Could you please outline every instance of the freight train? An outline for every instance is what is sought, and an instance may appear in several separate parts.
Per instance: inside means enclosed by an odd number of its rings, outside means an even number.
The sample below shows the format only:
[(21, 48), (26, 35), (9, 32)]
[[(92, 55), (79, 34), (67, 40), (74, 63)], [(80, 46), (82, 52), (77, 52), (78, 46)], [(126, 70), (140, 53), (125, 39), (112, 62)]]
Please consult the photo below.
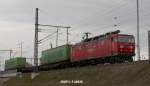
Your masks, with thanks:
[[(70, 45), (68, 44), (64, 45), (54, 48), (42, 51), (42, 55), (40, 59), (40, 61), (41, 65), (39, 66), (38, 67), (39, 70), (44, 70), (54, 68), (60, 68), (64, 67), (87, 65), (91, 64), (108, 63), (124, 62), (127, 61), (132, 62), (133, 60), (133, 58), (132, 58), (135, 54), (135, 40), (133, 35), (123, 34), (119, 34), (120, 31), (118, 29), (117, 31), (111, 32), (101, 35), (85, 39), (80, 42), (75, 44), (76, 45)], [(23, 68), (23, 70), (26, 70), (33, 69), (35, 68)], [(7, 70), (7, 67), (6, 68)]]

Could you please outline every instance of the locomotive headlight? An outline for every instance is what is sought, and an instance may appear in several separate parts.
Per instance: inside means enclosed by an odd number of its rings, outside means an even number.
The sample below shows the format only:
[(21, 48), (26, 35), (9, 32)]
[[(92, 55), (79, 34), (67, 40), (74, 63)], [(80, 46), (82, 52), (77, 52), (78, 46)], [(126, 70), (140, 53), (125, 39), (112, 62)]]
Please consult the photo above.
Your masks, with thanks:
[(133, 46), (129, 46), (130, 50), (131, 49), (135, 48)]
[(124, 46), (120, 46), (120, 48), (124, 48)]

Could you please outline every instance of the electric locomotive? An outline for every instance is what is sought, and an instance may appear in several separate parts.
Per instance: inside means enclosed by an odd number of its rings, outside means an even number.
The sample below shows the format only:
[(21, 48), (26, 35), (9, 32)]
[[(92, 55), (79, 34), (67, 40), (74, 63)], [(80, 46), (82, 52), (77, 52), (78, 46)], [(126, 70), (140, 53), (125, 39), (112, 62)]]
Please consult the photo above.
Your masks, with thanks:
[(119, 34), (120, 32), (120, 30), (116, 30), (118, 31), (110, 32), (105, 34), (90, 38), (88, 38), (79, 43), (76, 44), (72, 46), (71, 57), (71, 61), (73, 62), (93, 60), (96, 62), (101, 62), (103, 63), (108, 62), (112, 63), (116, 62), (133, 61), (133, 58), (132, 58), (135, 54), (135, 45), (134, 36), (132, 35), (123, 34)]

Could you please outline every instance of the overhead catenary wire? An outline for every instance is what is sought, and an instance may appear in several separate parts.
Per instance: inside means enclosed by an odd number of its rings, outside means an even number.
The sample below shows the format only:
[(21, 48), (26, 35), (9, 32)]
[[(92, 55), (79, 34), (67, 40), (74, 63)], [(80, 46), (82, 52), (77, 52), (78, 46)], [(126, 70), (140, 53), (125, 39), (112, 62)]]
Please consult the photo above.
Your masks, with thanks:
[(38, 31), (42, 33), (44, 32), (48, 32), (57, 31), (54, 29), (43, 28), (39, 28)]
[[(117, 4), (123, 4), (119, 6), (116, 5), (115, 7), (110, 7), (112, 8), (102, 10), (95, 13), (90, 16), (87, 17), (82, 19), (80, 22), (81, 22), (85, 21), (86, 19), (86, 21), (90, 19), (91, 17), (93, 20), (93, 15), (97, 15), (97, 17), (106, 16), (104, 17), (112, 15), (117, 12), (118, 11), (120, 11), (120, 9), (127, 8), (128, 8), (128, 3), (123, 0), (122, 0)], [(82, 24), (77, 24), (72, 26), (79, 26), (83, 25), (83, 22)], [(84, 22), (85, 25), (86, 22)], [(99, 14), (99, 12), (100, 12), (100, 13)], [(112, 17), (113, 17), (114, 16), (112, 16)]]
[[(119, 1), (114, 3), (119, 4), (121, 4), (121, 6), (114, 7), (108, 10), (109, 9), (103, 9), (106, 11), (103, 11), (103, 13), (105, 16), (109, 14), (113, 13), (115, 12), (113, 11), (118, 11), (118, 9), (127, 8), (127, 5), (128, 3), (122, 0)], [(48, 14), (47, 12), (46, 14)], [(101, 16), (100, 14), (99, 16)], [(41, 12), (41, 9), (40, 10)], [(43, 10), (42, 11), (43, 13)], [(44, 12), (45, 14), (45, 11)], [(113, 25), (112, 26), (113, 28)], [(117, 9), (117, 10), (116, 10), (116, 9)]]
[(56, 30), (54, 33), (50, 34), (38, 41), (39, 43), (39, 44), (44, 40), (48, 38), (58, 32)]
[[(121, 25), (122, 24), (126, 24), (126, 22), (129, 23), (133, 22), (133, 19), (135, 22), (136, 18), (135, 16), (132, 16), (128, 17), (125, 19), (117, 21), (120, 23), (117, 23)], [(109, 25), (107, 25), (103, 27), (99, 27), (95, 29), (90, 30), (88, 30), (93, 32), (98, 30), (99, 29), (104, 29), (108, 27), (106, 26), (111, 27), (113, 27), (113, 24)], [(120, 17), (122, 16), (118, 17), (118, 18), (122, 18), (124, 16)], [(146, 17), (145, 15), (144, 17)], [(133, 13), (132, 12), (132, 14), (133, 14)], [(134, 15), (135, 15), (135, 14), (134, 13)], [(146, 24), (145, 23), (145, 25), (146, 25)], [(148, 24), (147, 23), (147, 25), (148, 25)]]
[[(128, 6), (127, 4), (130, 4), (123, 0), (117, 1), (117, 2), (111, 2), (116, 4), (120, 4), (120, 6), (117, 6), (117, 5), (115, 7), (111, 7), (109, 9), (104, 9), (99, 12), (102, 12), (102, 14), (99, 14), (99, 13), (98, 14), (96, 13), (95, 14), (99, 15), (99, 16), (105, 16), (114, 13), (115, 11), (118, 11), (118, 9), (121, 9), (121, 8), (127, 8)], [(49, 12), (47, 12), (47, 11), (43, 10), (40, 9), (41, 13), (44, 13), (45, 15), (49, 16)], [(86, 18), (83, 18), (82, 20), (86, 20), (89, 19), (89, 17)], [(80, 26), (80, 24), (77, 24), (77, 25), (72, 25), (72, 26)], [(91, 15), (92, 17), (94, 14)], [(116, 9), (117, 9), (117, 10)], [(82, 21), (81, 21), (82, 22)], [(77, 28), (78, 29), (78, 28)]]
[(42, 43), (46, 42), (49, 40), (53, 40), (54, 41), (56, 36), (53, 36), (49, 37), (49, 38), (42, 41), (43, 42), (39, 44), (41, 44), (42, 47)]
[[(119, 2), (115, 2), (116, 4), (121, 4), (121, 6), (113, 7), (109, 9), (103, 9), (107, 11), (102, 11), (104, 15), (105, 14), (107, 16), (108, 14), (110, 14), (110, 13), (114, 13), (115, 11), (118, 11), (118, 9), (121, 9), (121, 8), (127, 8), (128, 6), (127, 4), (129, 3), (123, 0), (120, 0)], [(99, 16), (101, 16), (100, 14)], [(114, 9), (115, 9), (115, 10)], [(117, 10), (116, 10), (117, 9)]]

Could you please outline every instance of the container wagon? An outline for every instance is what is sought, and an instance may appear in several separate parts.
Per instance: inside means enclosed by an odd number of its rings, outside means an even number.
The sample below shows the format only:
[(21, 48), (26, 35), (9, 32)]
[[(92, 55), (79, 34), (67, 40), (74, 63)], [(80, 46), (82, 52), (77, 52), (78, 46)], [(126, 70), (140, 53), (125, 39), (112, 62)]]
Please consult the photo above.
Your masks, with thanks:
[(17, 58), (12, 58), (8, 60), (5, 61), (5, 71), (10, 70), (16, 70), (20, 71), (21, 69), (26, 67), (26, 58), (22, 57), (15, 57)]
[(70, 62), (71, 49), (71, 45), (67, 45), (69, 44), (65, 45), (64, 45), (54, 48), (43, 51), (42, 52), (42, 57), (40, 59), (41, 64), (40, 69), (44, 67), (59, 66), (64, 66), (62, 65)]

